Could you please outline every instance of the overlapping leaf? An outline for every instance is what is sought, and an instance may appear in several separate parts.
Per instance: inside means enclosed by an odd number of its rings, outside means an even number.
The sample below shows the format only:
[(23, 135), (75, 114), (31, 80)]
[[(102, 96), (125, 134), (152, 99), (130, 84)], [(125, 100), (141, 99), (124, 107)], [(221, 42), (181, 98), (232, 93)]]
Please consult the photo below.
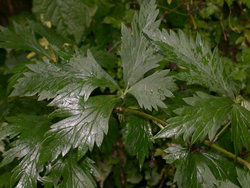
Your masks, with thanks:
[(169, 71), (165, 70), (166, 71), (161, 71), (154, 73), (151, 75), (141, 80), (134, 85), (129, 89), (129, 93), (130, 93), (136, 98), (138, 102), (141, 107), (147, 109), (152, 110), (152, 108), (157, 109), (159, 108), (157, 107), (163, 108), (167, 107), (163, 101), (167, 97), (172, 97), (173, 95), (171, 91), (172, 91), (176, 89), (176, 85), (175, 85), (172, 77), (168, 76), (167, 75)]
[(115, 96), (104, 95), (100, 96), (91, 97), (86, 103), (79, 97), (71, 97), (59, 96), (54, 99), (51, 104), (59, 107), (61, 111), (66, 112), (69, 116), (69, 117), (54, 124), (51, 127), (50, 133), (48, 137), (48, 142), (47, 147), (44, 148), (45, 154), (45, 158), (47, 154), (52, 156), (48, 158), (53, 160), (57, 158), (61, 154), (63, 156), (67, 154), (71, 148), (77, 148), (83, 153), (89, 148), (91, 151), (95, 143), (99, 148), (102, 143), (104, 137), (108, 132), (108, 126), (109, 118), (111, 114), (114, 107), (118, 100)]
[(245, 108), (237, 104), (235, 104), (233, 105), (232, 114), (232, 121), (231, 126), (232, 124), (231, 133), (234, 146), (236, 152), (241, 152), (243, 148), (249, 149), (250, 147), (250, 134), (249, 130), (250, 126), (250, 112)]
[(33, 29), (32, 30), (36, 33), (37, 33), (43, 37), (47, 39), (50, 44), (60, 47), (64, 45), (63, 44), (70, 42), (70, 41), (67, 40), (62, 37), (56, 33), (55, 32), (52, 28), (48, 28), (44, 26), (40, 23), (39, 23), (29, 20), (29, 27)]
[(97, 174), (97, 171), (93, 165), (93, 161), (86, 157), (80, 165), (77, 161), (77, 158), (71, 155), (65, 159), (61, 159), (56, 162), (52, 167), (53, 168), (49, 169), (45, 177), (42, 179), (45, 186), (52, 187), (52, 186), (62, 188), (79, 188), (77, 187), (86, 188), (92, 188), (96, 187), (96, 183), (93, 177), (93, 172)]
[(240, 188), (240, 187), (229, 181), (218, 181), (217, 183), (217, 187), (222, 188)]
[[(167, 72), (161, 71), (163, 72), (156, 73), (144, 79), (145, 73), (157, 67), (159, 62), (162, 58), (158, 55), (154, 53), (154, 50), (147, 38), (146, 38), (142, 32), (144, 28), (157, 28), (159, 25), (159, 21), (155, 21), (159, 11), (156, 8), (155, 1), (152, 1), (142, 4), (139, 14), (136, 14), (132, 23), (131, 31), (123, 25), (122, 28), (122, 41), (121, 54), (123, 69), (123, 78), (127, 87), (128, 91), (138, 100), (140, 106), (150, 110), (153, 108), (157, 109), (159, 107), (165, 107), (165, 105), (162, 101), (166, 98), (173, 95), (169, 89), (173, 89), (173, 80), (165, 75)], [(162, 83), (159, 85), (159, 81)]]
[(160, 55), (155, 55), (152, 47), (148, 41), (142, 33), (142, 29), (147, 25), (151, 25), (155, 24), (155, 20), (158, 14), (158, 10), (156, 10), (156, 7), (152, 0), (150, 3), (142, 5), (139, 15), (135, 15), (134, 19), (132, 23), (132, 28), (130, 32), (127, 27), (122, 24), (122, 40), (121, 55), (123, 66), (123, 78), (127, 86), (130, 86), (134, 84), (143, 77), (145, 73), (154, 68), (158, 66), (157, 64), (161, 59)]
[(84, 35), (89, 26), (96, 11), (96, 7), (91, 7), (87, 5), (81, 0), (66, 0), (68, 1), (60, 0), (33, 0), (33, 12), (39, 15), (43, 16), (44, 21), (50, 21), (55, 26), (58, 33), (65, 37), (72, 35), (77, 43), (81, 42), (84, 38)]
[(188, 152), (187, 148), (182, 147), (182, 146), (177, 144), (173, 144), (172, 146), (167, 148), (163, 151), (167, 153), (167, 155), (163, 158), (165, 159), (167, 163), (171, 164), (175, 162), (176, 161), (181, 160), (186, 157), (187, 157), (188, 153)]
[(19, 79), (17, 84), (13, 87), (15, 88), (11, 94), (11, 96), (30, 96), (38, 94), (40, 100), (53, 98), (60, 94), (67, 96), (84, 96), (84, 99), (87, 100), (89, 96), (94, 89), (98, 87), (105, 87), (116, 88), (118, 87), (114, 80), (103, 70), (93, 57), (89, 51), (86, 58), (78, 54), (72, 58), (69, 63), (65, 63), (64, 65), (58, 65), (52, 64), (48, 62), (39, 62), (32, 64), (27, 65), (31, 72), (24, 73), (24, 77)]
[(124, 138), (124, 142), (126, 147), (132, 154), (136, 155), (139, 161), (140, 166), (141, 168), (143, 164), (145, 159), (149, 154), (149, 152), (152, 147), (152, 143), (151, 139), (152, 135), (149, 122), (139, 117), (135, 116), (128, 116), (126, 119), (126, 124)]
[(238, 178), (237, 178), (242, 188), (248, 188), (249, 186), (250, 179), (250, 175), (249, 171), (245, 171), (241, 169), (237, 168), (237, 172)]
[(200, 148), (199, 150), (189, 152), (188, 150), (178, 145), (174, 145), (166, 150), (168, 156), (171, 160), (169, 161), (176, 161), (177, 167), (174, 179), (177, 183), (178, 187), (183, 188), (190, 188), (188, 187), (196, 188), (217, 187), (218, 180), (224, 181), (228, 180), (233, 182), (233, 177), (235, 177), (235, 170), (234, 166), (229, 162), (220, 156), (212, 152), (208, 152), (204, 149)]
[(0, 27), (0, 47), (3, 48), (9, 48), (26, 50), (35, 52), (41, 55), (43, 55), (49, 57), (49, 53), (40, 45), (37, 39), (33, 30), (27, 26), (22, 26), (14, 22), (13, 25), (13, 30), (2, 27)]
[(229, 121), (230, 114), (233, 103), (231, 99), (224, 97), (216, 97), (204, 95), (197, 94), (201, 96), (192, 97), (185, 101), (194, 106), (188, 106), (184, 107), (178, 111), (178, 116), (171, 118), (166, 122), (170, 123), (156, 135), (155, 138), (171, 137), (174, 136), (176, 137), (183, 136), (184, 140), (188, 141), (188, 139), (192, 143), (198, 142), (204, 140), (207, 135), (211, 141), (213, 139), (216, 133), (222, 124)]
[(8, 118), (10, 124), (5, 127), (1, 131), (4, 135), (1, 136), (7, 136), (11, 138), (15, 137), (15, 136), (19, 135), (19, 139), (12, 143), (13, 147), (7, 151), (3, 154), (4, 158), (1, 162), (1, 166), (11, 163), (15, 158), (21, 159), (20, 163), (16, 167), (13, 171), (13, 176), (14, 180), (18, 180), (16, 187), (24, 188), (29, 187), (31, 188), (36, 187), (37, 181), (39, 177), (39, 168), (37, 164), (39, 157), (39, 151), (42, 145), (42, 141), (45, 133), (49, 128), (50, 123), (47, 118), (41, 116), (25, 115), (20, 115), (16, 117)]
[(145, 30), (145, 32), (155, 43), (160, 49), (165, 58), (170, 61), (175, 62), (179, 65), (186, 67), (188, 70), (188, 72), (183, 72), (178, 75), (177, 74), (177, 78), (187, 81), (188, 84), (198, 84), (207, 87), (211, 90), (227, 96), (234, 97), (236, 91), (233, 84), (224, 71), (224, 65), (219, 56), (217, 49), (212, 52), (208, 44), (204, 40), (203, 41), (198, 33), (196, 39), (189, 37), (180, 30), (178, 34), (173, 31), (169, 31), (163, 30), (164, 31), (149, 29), (151, 30)]

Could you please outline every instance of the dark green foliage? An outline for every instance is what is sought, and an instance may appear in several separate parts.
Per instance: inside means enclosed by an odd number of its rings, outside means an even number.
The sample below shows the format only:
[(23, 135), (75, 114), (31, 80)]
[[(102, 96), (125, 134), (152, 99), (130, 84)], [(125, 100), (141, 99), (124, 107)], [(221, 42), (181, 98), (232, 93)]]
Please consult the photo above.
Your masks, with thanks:
[(0, 138), (5, 137), (14, 138), (18, 136), (18, 140), (17, 140), (12, 143), (12, 148), (5, 152), (3, 156), (4, 158), (0, 164), (0, 166), (6, 165), (12, 162), (16, 158), (21, 159), (20, 163), (15, 168), (12, 175), (14, 183), (18, 179), (17, 187), (36, 187), (39, 176), (39, 167), (37, 164), (39, 159), (40, 151), (44, 137), (44, 135), (49, 129), (50, 122), (47, 118), (42, 116), (22, 115), (17, 116), (8, 118), (9, 125), (4, 126), (1, 132)]
[(135, 15), (132, 24), (132, 28), (130, 32), (127, 27), (123, 25), (121, 30), (122, 36), (121, 57), (123, 65), (123, 78), (127, 87), (134, 85), (138, 80), (142, 79), (145, 73), (158, 66), (157, 63), (161, 60), (160, 56), (155, 54), (153, 49), (149, 42), (143, 34), (142, 31), (145, 27), (157, 27), (159, 24), (159, 22), (155, 22), (158, 12), (155, 5), (151, 2), (148, 4), (144, 4), (141, 9), (138, 15)]
[(233, 179), (236, 173), (233, 165), (230, 166), (230, 163), (217, 154), (209, 152), (202, 148), (197, 148), (190, 152), (181, 147), (177, 145), (164, 150), (172, 157), (166, 157), (167, 161), (171, 160), (177, 160), (177, 167), (175, 175), (175, 179), (179, 187), (189, 188), (190, 187), (196, 188), (205, 187), (218, 187), (218, 182), (223, 181), (227, 179)]
[(246, 173), (246, 172), (240, 169), (237, 169), (238, 178), (237, 178), (239, 182), (242, 187), (243, 188), (247, 188), (249, 186), (250, 176), (249, 172)]
[(128, 92), (132, 94), (137, 100), (140, 106), (141, 107), (147, 109), (152, 110), (152, 108), (157, 110), (159, 108), (157, 107), (163, 108), (167, 107), (166, 106), (163, 101), (166, 97), (172, 97), (173, 95), (172, 91), (176, 89), (176, 87), (173, 81), (173, 77), (166, 76), (168, 72), (167, 70), (165, 71), (155, 72), (155, 73), (138, 82), (129, 89)]
[[(179, 137), (182, 135), (184, 140), (188, 141), (192, 144), (203, 141), (208, 135), (208, 139), (212, 140), (217, 132), (221, 125), (229, 121), (230, 115), (230, 110), (232, 109), (233, 101), (228, 98), (217, 97), (211, 96), (204, 96), (200, 95), (195, 97), (186, 99), (186, 100), (191, 106), (184, 107), (180, 109), (176, 110), (178, 115), (178, 116), (171, 118), (166, 121), (170, 124), (155, 135), (155, 138), (170, 137), (172, 136)], [(236, 135), (240, 136), (241, 134)]]
[[(46, 188), (53, 187), (67, 188), (72, 187), (87, 187), (91, 188), (96, 187), (96, 184), (94, 180), (91, 175), (97, 173), (96, 169), (93, 165), (93, 161), (87, 158), (82, 161), (81, 163), (77, 163), (77, 159), (76, 156), (70, 156), (63, 160), (62, 159), (57, 161), (46, 174), (46, 176), (41, 180), (43, 181)], [(62, 183), (58, 184), (55, 182), (61, 182), (60, 178), (63, 178)]]
[[(38, 94), (40, 100), (49, 99), (53, 98), (59, 95), (62, 97), (73, 96), (84, 96), (84, 99), (87, 100), (92, 91), (96, 88), (101, 86), (106, 87), (110, 87), (114, 89), (118, 87), (115, 82), (99, 65), (92, 56), (89, 51), (87, 57), (84, 57), (80, 55), (77, 55), (70, 60), (68, 64), (62, 65), (54, 65), (48, 62), (38, 62), (35, 64), (26, 65), (31, 71), (24, 73), (25, 77), (19, 79), (17, 84), (14, 86), (15, 88), (11, 94), (11, 96), (30, 96)], [(36, 85), (39, 83), (41, 85)]]
[[(9, 28), (1, 27), (0, 34), (0, 79), (0, 187), (34, 188), (38, 187), (53, 188), (132, 187), (225, 188), (248, 188), (250, 183), (250, 122), (249, 81), (250, 63), (249, 48), (250, 41), (249, 22), (249, 4), (246, 0), (236, 1), (221, 0), (211, 1), (167, 1), (159, 0), (141, 1), (125, 0), (121, 1), (105, 0), (84, 1), (78, 0), (33, 0), (32, 14), (27, 18), (22, 16), (13, 18), (14, 22)], [(235, 21), (239, 21), (240, 27)]]
[(90, 7), (83, 3), (82, 1), (78, 0), (75, 1), (71, 0), (66, 1), (60, 0), (34, 0), (33, 3), (33, 12), (43, 19), (45, 21), (49, 21), (51, 22), (53, 26), (55, 26), (58, 33), (59, 34), (65, 37), (69, 35), (72, 35), (75, 41), (78, 43), (82, 41), (85, 33), (87, 29), (90, 25), (92, 18), (94, 15), (96, 11), (96, 7)]
[(232, 130), (231, 128), (232, 139), (234, 142), (234, 147), (236, 152), (238, 152), (242, 151), (243, 147), (249, 149), (250, 145), (250, 133), (248, 130), (250, 126), (249, 121), (250, 123), (250, 112), (246, 109), (237, 104), (234, 104), (232, 111)]
[(150, 38), (155, 41), (155, 44), (161, 49), (161, 53), (165, 56), (168, 61), (178, 62), (178, 64), (185, 67), (190, 72), (182, 72), (177, 74), (177, 78), (183, 80), (187, 81), (188, 84), (198, 84), (207, 87), (211, 90), (227, 96), (233, 97), (235, 92), (234, 86), (230, 80), (226, 75), (224, 69), (223, 63), (220, 58), (216, 49), (212, 52), (208, 44), (202, 39), (199, 33), (195, 39), (189, 37), (181, 31), (177, 34), (173, 31), (169, 31), (163, 30), (162, 32), (158, 30), (154, 30), (152, 31), (145, 31)]
[(126, 126), (124, 132), (124, 143), (129, 152), (136, 155), (138, 159), (140, 164), (140, 168), (142, 168), (145, 159), (149, 154), (149, 152), (152, 148), (152, 143), (151, 139), (152, 135), (152, 131), (149, 122), (141, 118), (134, 116), (128, 116), (126, 120)]
[(0, 47), (5, 48), (12, 48), (26, 50), (33, 51), (41, 55), (49, 56), (47, 51), (40, 45), (37, 39), (33, 30), (32, 29), (28, 27), (22, 26), (16, 23), (13, 23), (13, 30), (2, 27), (0, 27), (1, 32), (0, 41)]
[(91, 97), (86, 103), (79, 97), (71, 97), (59, 96), (52, 101), (49, 105), (55, 105), (60, 108), (55, 113), (60, 114), (62, 113), (71, 115), (69, 117), (58, 122), (52, 125), (48, 136), (50, 143), (45, 147), (44, 152), (52, 154), (52, 160), (56, 159), (61, 153), (63, 157), (68, 153), (71, 148), (78, 148), (79, 152), (85, 153), (88, 148), (92, 150), (95, 144), (99, 147), (101, 146), (104, 136), (104, 135), (108, 133), (108, 126), (109, 118), (115, 105), (117, 102), (117, 98), (113, 96), (104, 95), (106, 96), (101, 96)]

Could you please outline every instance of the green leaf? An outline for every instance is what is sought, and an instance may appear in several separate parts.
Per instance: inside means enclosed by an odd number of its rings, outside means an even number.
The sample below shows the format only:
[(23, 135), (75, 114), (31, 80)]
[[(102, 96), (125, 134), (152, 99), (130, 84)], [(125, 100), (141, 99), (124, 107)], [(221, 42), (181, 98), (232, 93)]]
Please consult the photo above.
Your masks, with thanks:
[(190, 152), (186, 149), (182, 148), (182, 146), (174, 145), (171, 149), (167, 149), (167, 156), (170, 155), (171, 161), (176, 161), (176, 167), (177, 167), (174, 179), (177, 183), (178, 187), (183, 188), (202, 188), (213, 187), (215, 188), (218, 181), (219, 180), (223, 181), (228, 180), (233, 180), (233, 177), (235, 177), (235, 166), (230, 163), (220, 156), (216, 154), (211, 152), (207, 152), (205, 149), (201, 148)]
[(154, 0), (147, 3), (142, 3), (141, 8), (139, 13), (135, 15), (132, 23), (132, 27), (131, 31), (123, 25), (122, 28), (122, 39), (121, 56), (123, 68), (123, 78), (127, 87), (125, 91), (131, 93), (137, 100), (140, 106), (146, 109), (153, 110), (151, 109), (165, 108), (166, 106), (163, 102), (164, 98), (173, 96), (171, 90), (175, 90), (175, 86), (171, 77), (166, 77), (168, 71), (162, 71), (154, 73), (145, 78), (144, 77), (146, 73), (160, 65), (156, 64), (162, 59), (160, 55), (155, 54), (152, 46), (148, 40), (142, 32), (144, 28), (157, 28), (160, 22), (156, 20), (159, 11), (156, 9), (156, 5)]
[(188, 155), (188, 151), (187, 148), (182, 147), (182, 146), (177, 144), (173, 144), (173, 146), (169, 147), (165, 150), (163, 151), (167, 153), (167, 155), (163, 158), (165, 159), (167, 163), (171, 164), (178, 160), (182, 160), (184, 158)]
[(99, 96), (91, 97), (86, 103), (79, 97), (71, 97), (65, 98), (63, 95), (63, 98), (58, 97), (53, 100), (50, 105), (58, 106), (61, 111), (68, 112), (69, 117), (58, 122), (52, 125), (47, 140), (49, 142), (44, 149), (46, 159), (47, 155), (53, 155), (48, 158), (56, 159), (61, 153), (63, 157), (68, 153), (71, 148), (77, 148), (86, 152), (88, 148), (92, 150), (95, 143), (99, 148), (101, 145), (104, 137), (108, 132), (108, 125), (110, 116), (114, 107), (118, 100), (115, 96), (107, 95)]
[(135, 116), (128, 116), (126, 119), (126, 124), (124, 138), (124, 143), (126, 147), (130, 153), (136, 155), (139, 161), (140, 168), (142, 168), (145, 159), (149, 154), (149, 153), (152, 148), (152, 143), (151, 139), (152, 135), (150, 126), (149, 122), (139, 117)]
[(14, 187), (13, 186), (13, 182), (11, 182), (11, 176), (12, 176), (11, 172), (7, 171), (7, 172), (2, 171), (0, 174), (0, 188)]
[(237, 168), (236, 171), (237, 169), (237, 173), (238, 177), (237, 178), (242, 188), (248, 188), (249, 186), (250, 179), (250, 175), (249, 171), (245, 171), (241, 169)]
[(9, 136), (13, 138), (14, 136), (19, 135), (17, 140), (12, 143), (13, 147), (7, 151), (3, 154), (4, 158), (1, 162), (1, 166), (7, 165), (12, 162), (16, 158), (21, 160), (19, 164), (14, 168), (12, 177), (16, 180), (19, 180), (16, 187), (25, 188), (29, 187), (30, 188), (36, 187), (37, 181), (39, 178), (39, 167), (37, 164), (39, 157), (39, 152), (42, 145), (42, 140), (43, 142), (45, 132), (49, 129), (50, 121), (46, 118), (41, 116), (27, 115), (19, 115), (19, 116), (7, 118), (10, 124), (6, 126), (4, 132), (5, 132), (5, 136)]
[[(3, 138), (8, 137), (12, 139), (18, 136), (18, 140), (12, 143), (14, 147), (7, 151), (3, 154), (4, 158), (1, 163), (1, 167), (2, 166), (6, 165), (13, 161), (16, 157), (21, 158), (26, 155), (29, 151), (29, 148), (32, 148), (36, 144), (43, 139), (43, 136), (45, 133), (49, 128), (50, 123), (48, 119), (42, 116), (30, 115), (25, 115), (19, 114), (21, 115), (11, 117), (7, 117), (8, 125), (1, 127), (1, 131), (0, 138)], [(33, 135), (37, 135), (34, 139)]]
[(154, 42), (160, 49), (165, 58), (169, 61), (175, 62), (179, 65), (184, 67), (188, 69), (188, 71), (179, 73), (176, 78), (187, 81), (188, 84), (198, 84), (206, 87), (213, 91), (233, 98), (236, 91), (232, 82), (226, 74), (225, 72), (223, 63), (219, 57), (217, 49), (212, 52), (208, 44), (204, 41), (198, 33), (196, 39), (189, 37), (180, 30), (178, 34), (173, 31), (168, 31), (164, 30), (162, 31), (149, 29), (151, 30), (145, 30), (145, 32)]
[(160, 65), (156, 64), (161, 60), (161, 56), (154, 54), (154, 50), (142, 32), (143, 28), (148, 27), (158, 27), (160, 22), (155, 22), (157, 16), (159, 11), (156, 8), (155, 1), (151, 1), (148, 3), (144, 3), (141, 7), (139, 14), (135, 15), (132, 23), (132, 27), (131, 32), (126, 26), (122, 25), (122, 31), (121, 29), (122, 35), (121, 56), (123, 68), (123, 78), (127, 87), (134, 85), (138, 81), (143, 78), (144, 74), (156, 67)]
[(39, 159), (39, 150), (41, 146), (40, 143), (33, 146), (31, 147), (33, 148), (22, 148), (25, 150), (29, 149), (28, 150), (27, 154), (25, 156), (16, 168), (14, 169), (13, 176), (15, 179), (19, 179), (18, 183), (16, 186), (16, 187), (25, 188), (36, 188), (37, 186), (37, 181), (39, 178), (39, 169), (36, 165)]
[(206, 95), (203, 96), (199, 94), (191, 99), (189, 97), (186, 101), (194, 106), (187, 106), (182, 108), (178, 110), (178, 116), (169, 119), (166, 121), (170, 124), (157, 133), (154, 137), (155, 138), (173, 137), (172, 136), (178, 137), (182, 135), (185, 141), (191, 141), (191, 143), (200, 142), (206, 138), (207, 134), (211, 141), (220, 127), (224, 123), (228, 121), (232, 106), (234, 102), (230, 98), (222, 97), (217, 97)]
[(24, 73), (29, 71), (28, 67), (26, 65), (31, 62), (25, 62), (23, 63), (19, 63), (11, 70), (11, 74), (12, 73), (14, 74), (9, 78), (8, 83), (7, 93), (10, 93), (14, 86), (21, 77), (23, 77), (23, 75)]
[(218, 180), (217, 187), (222, 188), (240, 188), (240, 187), (236, 185), (229, 181), (219, 181)]
[(69, 35), (73, 36), (76, 42), (78, 43), (84, 40), (86, 31), (90, 25), (93, 17), (95, 14), (97, 7), (91, 7), (86, 5), (83, 1), (79, 0), (69, 0), (65, 1), (61, 0), (33, 0), (33, 12), (39, 15), (43, 16), (44, 21), (51, 21), (52, 25), (56, 26), (57, 33), (62, 35), (62, 36), (67, 38)]
[(27, 65), (31, 72), (24, 73), (24, 77), (20, 78), (13, 91), (10, 96), (32, 96), (38, 94), (39, 96), (39, 100), (50, 99), (60, 95), (60, 97), (65, 96), (84, 96), (84, 99), (87, 100), (92, 91), (98, 87), (109, 87), (113, 89), (118, 87), (114, 80), (105, 72), (95, 60), (89, 51), (86, 58), (78, 54), (69, 61), (69, 62), (62, 65), (57, 65), (47, 62), (39, 62), (32, 64)]
[(250, 126), (250, 111), (249, 111), (245, 108), (237, 104), (235, 104), (233, 105), (232, 114), (232, 123), (231, 131), (232, 139), (234, 144), (234, 148), (236, 152), (241, 152), (243, 148), (250, 149), (250, 134), (249, 130)]
[(96, 184), (92, 176), (93, 171), (97, 171), (93, 165), (93, 161), (86, 157), (80, 165), (77, 161), (77, 158), (71, 155), (65, 159), (61, 159), (56, 162), (43, 178), (42, 180), (46, 187), (47, 186), (63, 188), (79, 188), (77, 187), (86, 188), (95, 188)]
[(18, 24), (14, 22), (13, 25), (13, 29), (8, 29), (4, 27), (0, 26), (0, 47), (3, 48), (9, 48), (26, 50), (35, 52), (41, 55), (43, 55), (49, 57), (50, 57), (48, 52), (40, 45), (36, 37), (34, 32), (31, 28), (27, 26), (23, 26)]
[(250, 2), (247, 0), (242, 0), (243, 3), (249, 8), (250, 8)]
[(33, 30), (36, 34), (37, 33), (43, 37), (45, 37), (50, 43), (59, 47), (60, 47), (64, 44), (68, 42), (68, 43), (71, 41), (68, 41), (60, 36), (61, 35), (56, 34), (54, 30), (52, 29), (50, 29), (44, 26), (40, 23), (39, 23), (29, 20), (29, 25)]
[(121, 136), (118, 134), (119, 130), (119, 125), (117, 121), (118, 120), (114, 118), (116, 117), (111, 116), (109, 122), (109, 127), (108, 134), (105, 136), (100, 149), (103, 154), (110, 154), (112, 152), (114, 145), (119, 137)]
[(165, 70), (163, 71), (156, 72), (149, 76), (141, 80), (131, 87), (128, 92), (132, 94), (137, 100), (140, 106), (141, 107), (150, 110), (152, 110), (152, 108), (157, 110), (159, 106), (161, 108), (166, 108), (166, 104), (162, 101), (167, 97), (172, 97), (173, 95), (171, 91), (172, 91), (176, 89), (176, 85), (175, 85), (172, 77), (170, 76), (165, 76), (167, 75), (169, 71)]

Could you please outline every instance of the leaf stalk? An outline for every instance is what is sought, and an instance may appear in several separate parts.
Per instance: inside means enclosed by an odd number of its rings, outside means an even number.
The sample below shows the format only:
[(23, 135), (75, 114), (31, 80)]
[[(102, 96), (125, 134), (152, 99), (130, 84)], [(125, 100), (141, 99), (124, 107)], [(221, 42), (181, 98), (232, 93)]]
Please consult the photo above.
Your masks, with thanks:
[[(152, 120), (152, 122), (157, 122), (156, 125), (162, 129), (166, 126), (168, 125), (168, 123), (154, 116), (148, 114), (141, 111), (136, 110), (127, 108), (119, 107), (117, 108), (115, 108), (115, 112), (122, 113), (120, 112), (125, 112), (130, 113)], [(207, 140), (206, 140), (202, 143), (210, 147), (219, 151), (227, 156), (232, 159), (233, 159), (239, 163), (243, 165), (250, 170), (250, 163), (239, 157), (238, 157), (234, 154), (219, 146)], [(218, 134), (215, 138), (217, 137), (230, 125), (231, 121), (230, 120)]]
[(215, 143), (218, 139), (221, 134), (228, 128), (231, 123), (231, 121), (228, 121), (225, 125), (218, 133), (218, 135), (217, 133), (212, 142), (213, 143)]

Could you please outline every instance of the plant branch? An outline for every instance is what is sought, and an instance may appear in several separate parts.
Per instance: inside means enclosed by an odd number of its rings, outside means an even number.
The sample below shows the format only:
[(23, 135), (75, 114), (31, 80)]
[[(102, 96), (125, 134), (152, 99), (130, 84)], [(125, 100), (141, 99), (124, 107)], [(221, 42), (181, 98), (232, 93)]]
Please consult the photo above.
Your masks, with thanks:
[(213, 148), (221, 152), (226, 155), (230, 158), (231, 158), (235, 160), (239, 163), (245, 166), (250, 170), (250, 163), (246, 161), (241, 158), (238, 157), (234, 154), (230, 152), (219, 146), (214, 144), (211, 142), (207, 140), (206, 139), (203, 143), (208, 146)]
[(228, 121), (225, 125), (218, 133), (219, 134), (216, 134), (212, 142), (213, 142), (213, 143), (217, 141), (219, 137), (228, 127), (231, 123), (231, 121)]
[(156, 125), (158, 126), (162, 129), (165, 128), (161, 125), (167, 126), (165, 125), (168, 125), (168, 123), (153, 116), (148, 114), (141, 111), (136, 110), (127, 108), (125, 108), (119, 107), (115, 109), (115, 112), (126, 112), (138, 115), (139, 116), (144, 117), (153, 121), (153, 122), (157, 122)]
[[(137, 110), (126, 108), (119, 107), (115, 109), (115, 112), (121, 113), (122, 112), (126, 112), (134, 114), (148, 119), (154, 121), (152, 122), (157, 122), (156, 125), (160, 127), (162, 130), (166, 125), (167, 127), (168, 123), (158, 118), (143, 112)], [(245, 166), (246, 167), (250, 170), (250, 163), (241, 158), (238, 157), (232, 153), (211, 142), (207, 140), (206, 139), (203, 143), (208, 146), (217, 150), (224, 154), (230, 158), (235, 160), (239, 163)], [(231, 121), (229, 121), (224, 127), (217, 135), (217, 137), (230, 125)], [(160, 123), (163, 126), (159, 126)]]

